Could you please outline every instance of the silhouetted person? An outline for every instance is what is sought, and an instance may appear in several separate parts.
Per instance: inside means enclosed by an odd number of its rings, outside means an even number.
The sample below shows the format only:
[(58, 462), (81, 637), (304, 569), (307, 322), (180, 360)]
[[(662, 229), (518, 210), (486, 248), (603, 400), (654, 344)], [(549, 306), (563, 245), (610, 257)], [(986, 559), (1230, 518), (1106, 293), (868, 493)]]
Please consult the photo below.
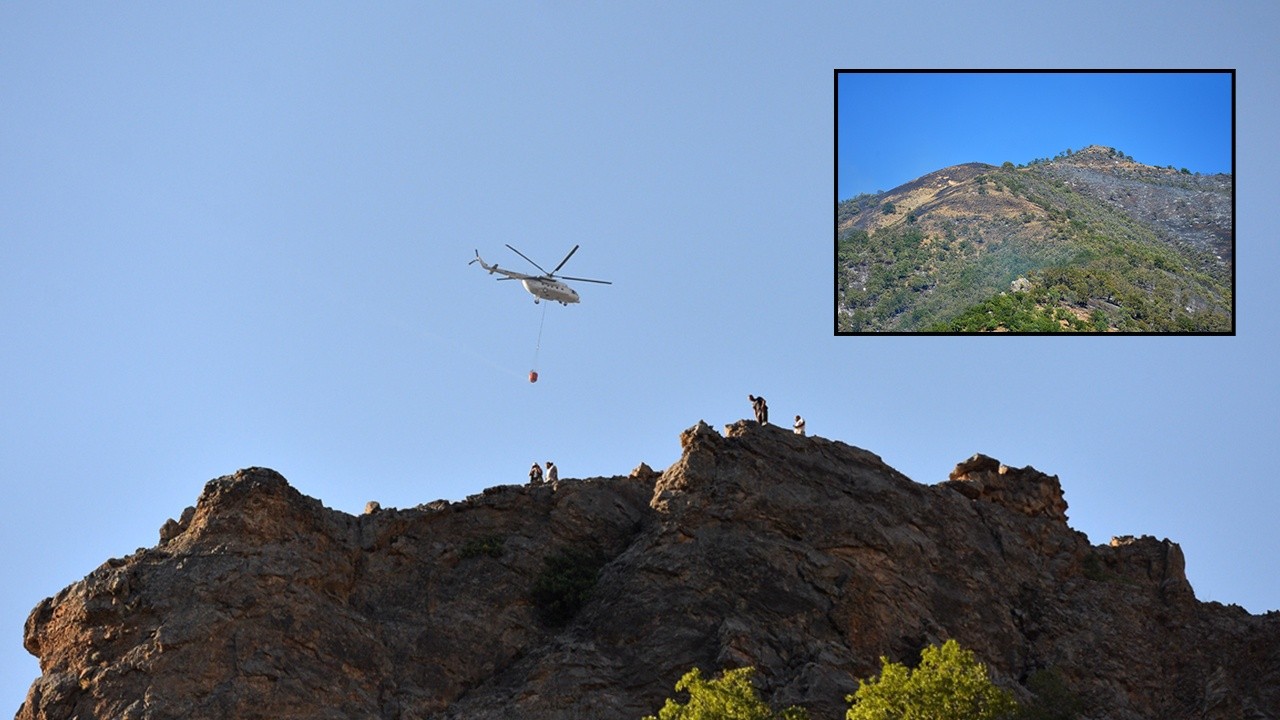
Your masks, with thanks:
[(805, 420), (799, 415), (795, 415), (794, 430), (795, 434), (803, 436), (805, 433)]
[(543, 472), (541, 467), (534, 461), (529, 472), (529, 481), (531, 485), (540, 485), (543, 481)]
[(768, 410), (766, 401), (763, 397), (759, 397), (749, 394), (748, 398), (751, 403), (756, 420), (758, 424), (763, 425), (768, 422)]
[(558, 468), (554, 465), (552, 461), (546, 461), (546, 470), (547, 482), (552, 483), (556, 483), (558, 480)]

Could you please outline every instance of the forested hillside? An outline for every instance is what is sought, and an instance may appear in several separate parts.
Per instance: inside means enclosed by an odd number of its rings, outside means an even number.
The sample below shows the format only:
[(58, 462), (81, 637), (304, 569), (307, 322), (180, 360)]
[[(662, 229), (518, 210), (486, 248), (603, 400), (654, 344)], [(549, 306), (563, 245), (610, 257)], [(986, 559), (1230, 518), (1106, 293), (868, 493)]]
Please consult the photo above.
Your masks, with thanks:
[(1183, 169), (1146, 167), (1114, 148), (1091, 147), (1018, 166), (1008, 162), (999, 167), (975, 163), (946, 168), (887, 192), (863, 195), (841, 202), (837, 209), (837, 329), (842, 332), (925, 331), (950, 332), (1232, 332), (1233, 260), (1232, 178), (1227, 175), (1200, 176)]

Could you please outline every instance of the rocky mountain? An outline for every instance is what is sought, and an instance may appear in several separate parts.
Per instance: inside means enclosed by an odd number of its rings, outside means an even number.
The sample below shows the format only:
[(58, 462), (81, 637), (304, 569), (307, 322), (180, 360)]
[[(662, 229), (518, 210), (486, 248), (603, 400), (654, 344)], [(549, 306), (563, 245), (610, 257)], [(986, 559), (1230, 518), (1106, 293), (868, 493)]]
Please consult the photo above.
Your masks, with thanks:
[(1237, 607), (1197, 601), (1185, 577), (1182, 551), (1171, 541), (1132, 536), (1096, 546), (1069, 526), (1059, 478), (976, 454), (936, 485), (913, 482), (864, 449), (743, 421), (718, 432), (702, 422), (681, 434), (682, 457), (660, 474), (642, 465), (625, 477), (568, 479), (542, 486), (498, 486), (463, 500), (348, 515), (302, 495), (271, 469), (252, 468), (208, 482), (196, 505), (162, 526), (158, 545), (106, 563), (32, 610), (24, 641), (42, 667), (16, 719), (321, 718), (637, 718), (657, 710), (683, 672), (754, 665), (763, 695), (777, 706), (801, 704), (816, 718), (843, 718), (846, 695), (879, 669), (879, 656), (911, 664), (923, 647), (954, 637), (991, 667), (995, 680), (1028, 701), (1030, 679), (1052, 673), (1084, 709), (1080, 717), (1119, 720), (1280, 718), (1280, 612), (1254, 616)]
[(1231, 332), (1233, 328), (1234, 229), (1232, 176), (1223, 174), (1202, 176), (1185, 170), (1144, 165), (1112, 147), (1091, 146), (1020, 166), (971, 163), (945, 168), (889, 191), (863, 195), (841, 202), (836, 209), (837, 257), (837, 330), (844, 332), (983, 331), (1082, 332)]

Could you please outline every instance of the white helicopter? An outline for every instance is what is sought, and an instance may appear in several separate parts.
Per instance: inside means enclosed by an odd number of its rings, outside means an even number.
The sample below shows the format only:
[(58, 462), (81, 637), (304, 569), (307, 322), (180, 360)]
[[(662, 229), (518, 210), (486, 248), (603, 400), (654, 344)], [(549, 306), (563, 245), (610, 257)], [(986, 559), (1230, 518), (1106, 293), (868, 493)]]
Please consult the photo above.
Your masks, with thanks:
[(553, 270), (549, 272), (507, 243), (507, 247), (543, 272), (542, 276), (530, 275), (499, 268), (497, 264), (490, 265), (484, 262), (476, 250), (476, 257), (467, 264), (478, 263), (491, 274), (496, 273), (506, 276), (497, 280), (520, 280), (527, 291), (533, 295), (535, 304), (544, 299), (559, 302), (563, 305), (580, 302), (578, 293), (559, 279), (606, 284), (612, 284), (610, 281), (555, 275), (578, 249), (577, 244)]

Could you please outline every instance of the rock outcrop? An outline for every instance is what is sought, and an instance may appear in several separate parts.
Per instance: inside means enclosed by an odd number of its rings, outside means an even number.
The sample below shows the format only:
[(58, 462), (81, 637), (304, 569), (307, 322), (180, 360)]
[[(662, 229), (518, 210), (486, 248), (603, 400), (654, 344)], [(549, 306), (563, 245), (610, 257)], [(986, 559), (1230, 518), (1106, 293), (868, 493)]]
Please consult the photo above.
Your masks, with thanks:
[[(911, 662), (926, 644), (954, 637), (990, 666), (997, 681), (1027, 699), (1027, 678), (1050, 668), (1094, 718), (1280, 718), (1280, 616), (1197, 601), (1185, 577), (1182, 550), (1167, 540), (1128, 537), (1097, 547), (1067, 525), (1060, 481), (1031, 468), (1013, 469), (978, 454), (937, 486), (916, 484), (861, 448), (742, 421), (719, 432), (702, 422), (682, 434), (683, 456), (661, 474), (642, 464), (628, 476), (492, 488), (463, 501), (345, 515), (297, 492), (274, 471), (254, 467), (208, 483), (195, 507), (163, 525), (159, 545), (107, 563), (33, 610), (24, 639), (42, 669), (16, 719), (91, 718), (636, 718), (656, 711), (684, 671), (754, 665), (762, 691), (776, 706), (803, 704), (815, 718), (841, 718), (858, 679), (878, 672), (880, 656)], [(575, 598), (567, 613), (548, 615), (546, 602)]]
[(1067, 523), (1067, 507), (1058, 477), (1046, 475), (1029, 466), (1020, 469), (1010, 468), (983, 454), (975, 454), (970, 459), (958, 464), (949, 476), (948, 485), (973, 500), (982, 499), (1002, 505), (1014, 511), (1033, 517), (1045, 517)]

